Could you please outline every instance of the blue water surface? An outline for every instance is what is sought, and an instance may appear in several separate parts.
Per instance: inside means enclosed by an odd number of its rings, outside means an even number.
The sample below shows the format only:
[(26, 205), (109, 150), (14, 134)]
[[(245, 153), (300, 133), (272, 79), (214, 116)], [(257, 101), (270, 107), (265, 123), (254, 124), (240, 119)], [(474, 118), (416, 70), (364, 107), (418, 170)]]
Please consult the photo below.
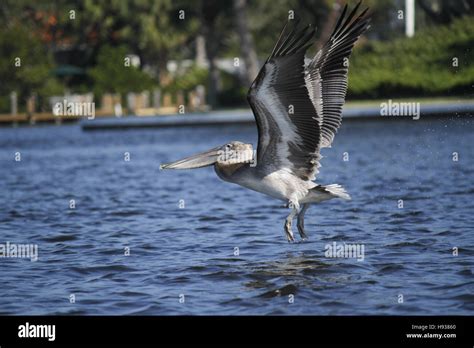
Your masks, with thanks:
[[(159, 171), (159, 164), (235, 140), (256, 143), (256, 129), (251, 126), (239, 126), (82, 132), (79, 125), (0, 128), (0, 243), (29, 243), (38, 245), (39, 259), (35, 262), (25, 258), (0, 258), (0, 314), (140, 314), (163, 315), (192, 314), (233, 314), (397, 315), (470, 314), (474, 313), (474, 183), (474, 125), (471, 119), (419, 120), (398, 120), (345, 122), (331, 149), (324, 149), (318, 184), (343, 184), (352, 196), (352, 201), (333, 200), (311, 207), (306, 216), (307, 242), (288, 244), (283, 231), (283, 221), (288, 212), (282, 202), (219, 180), (211, 168), (187, 171)], [(325, 257), (325, 247), (333, 243), (364, 245), (364, 260)], [(21, 161), (15, 161), (16, 152), (21, 153)]]

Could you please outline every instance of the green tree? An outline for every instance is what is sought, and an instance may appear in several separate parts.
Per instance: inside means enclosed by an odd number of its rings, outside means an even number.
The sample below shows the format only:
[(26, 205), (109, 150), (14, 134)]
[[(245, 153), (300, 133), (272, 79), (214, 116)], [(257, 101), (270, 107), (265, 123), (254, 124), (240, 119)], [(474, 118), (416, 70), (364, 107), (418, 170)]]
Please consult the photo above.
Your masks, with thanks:
[(62, 92), (62, 87), (50, 74), (53, 63), (52, 57), (38, 38), (26, 27), (18, 23), (13, 23), (0, 29), (0, 51), (2, 54), (0, 57), (0, 95), (2, 98), (3, 111), (9, 111), (4, 109), (8, 104), (7, 100), (10, 93), (14, 91), (18, 93), (20, 105), (23, 105), (27, 98), (34, 94), (39, 96), (43, 100), (55, 93)]
[[(144, 0), (109, 0), (106, 5), (102, 2), (87, 0), (78, 4), (76, 8), (76, 19), (63, 21), (61, 23), (65, 35), (69, 35), (74, 45), (78, 47), (87, 45), (90, 57), (88, 64), (93, 65), (102, 46), (107, 45), (115, 46), (124, 45), (140, 57), (142, 67), (148, 67), (148, 71), (158, 77), (166, 75), (166, 64), (172, 54), (178, 57), (198, 29), (197, 17), (192, 16), (192, 5), (187, 1), (157, 0), (152, 1)], [(61, 6), (60, 12), (64, 14), (73, 7), (66, 5)], [(180, 11), (184, 11), (182, 19)]]
[(97, 64), (92, 68), (88, 72), (94, 83), (95, 92), (99, 95), (106, 93), (125, 93), (130, 91), (135, 92), (140, 92), (153, 86), (153, 79), (147, 74), (129, 63), (127, 56), (131, 51), (123, 45), (118, 47), (104, 46), (100, 49), (97, 59)]

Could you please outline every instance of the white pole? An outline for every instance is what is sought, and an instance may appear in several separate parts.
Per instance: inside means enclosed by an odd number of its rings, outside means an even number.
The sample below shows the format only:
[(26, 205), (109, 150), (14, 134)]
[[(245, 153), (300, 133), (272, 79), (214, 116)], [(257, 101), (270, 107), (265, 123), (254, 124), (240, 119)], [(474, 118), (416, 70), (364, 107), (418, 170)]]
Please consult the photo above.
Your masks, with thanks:
[(18, 111), (18, 102), (17, 93), (14, 91), (13, 90), (10, 94), (10, 111), (11, 115), (17, 115)]
[(406, 15), (405, 28), (406, 36), (409, 37), (413, 37), (415, 32), (415, 0), (405, 0), (405, 9)]

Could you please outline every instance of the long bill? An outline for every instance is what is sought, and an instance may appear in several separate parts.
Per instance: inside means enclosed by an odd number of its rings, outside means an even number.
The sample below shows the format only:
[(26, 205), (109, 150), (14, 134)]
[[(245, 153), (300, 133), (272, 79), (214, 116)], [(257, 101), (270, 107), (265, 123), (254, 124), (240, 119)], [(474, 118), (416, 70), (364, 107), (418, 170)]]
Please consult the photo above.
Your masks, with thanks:
[(215, 148), (186, 158), (170, 163), (160, 165), (160, 169), (192, 169), (204, 167), (212, 165), (216, 163), (219, 157), (220, 153), (220, 146)]

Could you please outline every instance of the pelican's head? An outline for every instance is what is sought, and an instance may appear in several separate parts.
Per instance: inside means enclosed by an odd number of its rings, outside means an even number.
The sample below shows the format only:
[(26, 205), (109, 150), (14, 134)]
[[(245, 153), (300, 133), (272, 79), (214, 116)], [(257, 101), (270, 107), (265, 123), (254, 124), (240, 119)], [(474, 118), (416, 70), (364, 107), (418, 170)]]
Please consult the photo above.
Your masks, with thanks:
[(252, 144), (246, 144), (238, 141), (234, 141), (227, 144), (212, 149), (202, 153), (191, 156), (175, 162), (160, 165), (160, 169), (190, 169), (199, 168), (216, 164), (224, 166), (248, 163), (252, 163), (254, 159), (254, 154)]

